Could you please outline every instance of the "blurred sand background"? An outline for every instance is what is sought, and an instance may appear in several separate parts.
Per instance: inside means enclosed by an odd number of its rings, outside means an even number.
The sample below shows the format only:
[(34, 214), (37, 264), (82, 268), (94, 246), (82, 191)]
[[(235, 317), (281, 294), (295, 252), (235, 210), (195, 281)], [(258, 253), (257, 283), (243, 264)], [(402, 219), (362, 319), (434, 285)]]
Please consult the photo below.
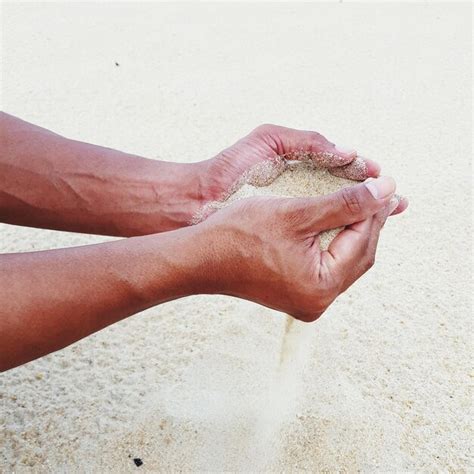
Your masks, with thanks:
[[(4, 472), (127, 472), (137, 470), (132, 458), (144, 461), (139, 471), (346, 471), (472, 471), (470, 422), (472, 370), (471, 269), (471, 4), (178, 4), (10, 3), (2, 5), (2, 109), (70, 137), (164, 160), (195, 161), (209, 158), (263, 122), (319, 131), (338, 144), (351, 146), (382, 163), (384, 173), (393, 175), (411, 204), (407, 213), (390, 221), (383, 231), (375, 267), (312, 325), (288, 324), (285, 316), (244, 301), (223, 297), (195, 297), (173, 302), (130, 318), (64, 350), (0, 375), (0, 470)], [(31, 251), (100, 242), (107, 238), (0, 225), (1, 252)]]

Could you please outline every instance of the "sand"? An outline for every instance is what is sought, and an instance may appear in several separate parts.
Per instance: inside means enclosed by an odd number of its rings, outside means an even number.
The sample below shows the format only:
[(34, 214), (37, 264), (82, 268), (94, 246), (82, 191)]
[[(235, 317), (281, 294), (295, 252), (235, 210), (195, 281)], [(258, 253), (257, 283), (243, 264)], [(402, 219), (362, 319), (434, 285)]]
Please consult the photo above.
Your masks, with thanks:
[[(103, 4), (85, 3), (72, 4), (2, 4), (2, 106), (6, 111), (78, 139), (162, 159), (186, 162), (209, 158), (264, 122), (320, 131), (337, 144), (354, 147), (358, 152), (383, 163), (383, 173), (397, 178), (398, 188), (411, 200), (408, 212), (389, 220), (383, 230), (374, 268), (336, 301), (316, 324), (290, 323), (285, 315), (234, 298), (198, 296), (169, 303), (134, 316), (62, 351), (0, 375), (0, 472), (34, 472), (259, 471), (290, 472), (472, 471), (471, 387), (472, 383), (471, 176), (471, 72), (470, 4), (293, 4), (225, 5)], [(17, 252), (104, 242), (106, 238), (1, 225), (0, 251)], [(142, 459), (143, 465), (136, 467), (133, 458)]]
[[(283, 168), (279, 161), (269, 161), (256, 165), (243, 176), (232, 189), (230, 194), (226, 193), (223, 199), (209, 203), (202, 209), (198, 211), (192, 223), (198, 223), (211, 213), (224, 208), (239, 200), (259, 196), (298, 197), (311, 197), (321, 196), (336, 192), (345, 187), (352, 186), (359, 182), (332, 175), (329, 171), (316, 165), (309, 158), (301, 161), (290, 160)], [(342, 231), (343, 227), (328, 230), (319, 234), (319, 242), (321, 250), (327, 250), (333, 239)]]

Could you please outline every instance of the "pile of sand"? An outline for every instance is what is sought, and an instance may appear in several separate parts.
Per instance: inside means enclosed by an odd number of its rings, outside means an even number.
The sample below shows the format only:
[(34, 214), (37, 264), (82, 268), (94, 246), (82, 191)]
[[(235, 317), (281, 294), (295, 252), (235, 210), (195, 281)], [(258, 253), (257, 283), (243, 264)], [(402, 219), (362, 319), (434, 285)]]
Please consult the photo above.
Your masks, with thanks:
[[(300, 197), (320, 196), (336, 192), (345, 187), (352, 186), (358, 183), (357, 181), (335, 176), (326, 169), (318, 168), (310, 161), (289, 161), (283, 171), (279, 171), (280, 165), (267, 161), (262, 166), (258, 165), (252, 169), (230, 195), (219, 201), (209, 203), (196, 220), (200, 220), (211, 211), (225, 207), (239, 200), (252, 197), (261, 196)], [(338, 228), (329, 230), (320, 234), (320, 248), (326, 251), (331, 242), (343, 228)]]

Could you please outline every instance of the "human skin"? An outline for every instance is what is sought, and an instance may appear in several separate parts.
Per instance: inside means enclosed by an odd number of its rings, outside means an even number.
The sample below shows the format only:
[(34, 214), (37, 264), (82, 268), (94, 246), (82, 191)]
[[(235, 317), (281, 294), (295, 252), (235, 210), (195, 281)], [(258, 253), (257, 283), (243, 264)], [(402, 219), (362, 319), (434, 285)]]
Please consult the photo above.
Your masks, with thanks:
[[(91, 145), (71, 143), (46, 131), (26, 129), (14, 119), (12, 138), (4, 129), (0, 151), (0, 165), (6, 174), (0, 175), (0, 215), (3, 222), (120, 235), (143, 234), (153, 228), (156, 232), (176, 228), (171, 231), (76, 248), (0, 255), (0, 370), (6, 370), (62, 348), (117, 321), (157, 304), (193, 294), (226, 294), (248, 299), (287, 313), (305, 321), (313, 321), (322, 314), (329, 304), (373, 264), (379, 232), (387, 216), (404, 209), (406, 203), (394, 198), (395, 184), (391, 178), (379, 178), (324, 197), (301, 199), (255, 198), (238, 202), (214, 214), (198, 225), (185, 227), (195, 207), (215, 198), (234, 181), (236, 172), (225, 173), (225, 165), (240, 159), (231, 148), (205, 165), (213, 170), (196, 189), (177, 189), (173, 198), (173, 185), (166, 174), (176, 171), (164, 164), (156, 178), (159, 184), (153, 198), (139, 189), (140, 182), (148, 183), (140, 164), (133, 166), (133, 157)], [(233, 167), (241, 173), (258, 160), (258, 140), (251, 133), (252, 141), (243, 141), (242, 163)], [(316, 236), (323, 230), (344, 225), (348, 226), (332, 243), (327, 252), (320, 252)], [(194, 183), (190, 168), (182, 171), (175, 169)], [(140, 211), (139, 203), (153, 207), (153, 212)], [(187, 197), (194, 203), (181, 214), (177, 210), (187, 205)], [(120, 196), (120, 185), (124, 187), (130, 203)], [(109, 202), (116, 194), (119, 201), (116, 206)], [(257, 153), (245, 152), (253, 143)], [(29, 138), (36, 142), (37, 151), (29, 145)], [(47, 161), (43, 168), (35, 162)], [(195, 203), (193, 196), (196, 190), (199, 197)], [(154, 222), (146, 223), (146, 215)]]
[[(316, 320), (337, 296), (373, 265), (379, 232), (387, 217), (400, 203), (394, 198), (395, 184), (392, 179), (383, 177), (367, 183), (380, 188), (380, 198), (375, 200), (364, 183), (327, 196), (303, 199), (255, 198), (241, 201), (213, 215), (201, 224), (159, 234), (131, 238), (108, 243), (66, 249), (2, 255), (0, 259), (0, 284), (2, 299), (0, 314), (0, 370), (6, 370), (64, 347), (119, 320), (152, 306), (181, 297), (198, 294), (225, 294), (247, 299), (287, 313), (307, 322)], [(327, 251), (319, 251), (318, 233), (329, 227), (348, 226), (331, 244)]]
[[(219, 199), (246, 170), (262, 162), (290, 152), (300, 150), (331, 153), (342, 160), (334, 164), (351, 163), (356, 157), (356, 151), (341, 152), (331, 143), (316, 132), (301, 131), (270, 125), (261, 126), (214, 158), (196, 163), (176, 163), (154, 160), (69, 139), (4, 113), (0, 113), (0, 221), (13, 224), (69, 231), (119, 236), (143, 235), (176, 229), (189, 224), (194, 214), (208, 202)], [(376, 163), (367, 160), (367, 174), (361, 178), (378, 176), (380, 169)], [(350, 175), (350, 166), (344, 171)]]

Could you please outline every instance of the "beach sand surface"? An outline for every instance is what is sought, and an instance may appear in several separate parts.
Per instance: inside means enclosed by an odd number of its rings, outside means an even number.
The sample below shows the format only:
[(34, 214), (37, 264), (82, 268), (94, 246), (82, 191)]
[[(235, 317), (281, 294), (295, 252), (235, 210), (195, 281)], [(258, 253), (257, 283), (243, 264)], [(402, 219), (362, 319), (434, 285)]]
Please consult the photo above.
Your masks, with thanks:
[[(56, 353), (0, 375), (0, 472), (264, 471), (311, 472), (451, 471), (472, 472), (471, 420), (472, 348), (471, 89), (471, 4), (211, 4), (87, 3), (3, 3), (2, 8), (2, 109), (67, 136), (155, 158), (183, 162), (208, 159), (263, 122), (319, 131), (335, 143), (352, 147), (383, 164), (383, 172), (396, 177), (399, 191), (410, 199), (409, 211), (388, 221), (382, 233), (375, 267), (336, 301), (317, 323), (307, 325), (252, 303), (224, 296), (194, 296), (147, 310)], [(0, 225), (0, 251), (21, 252), (104, 242), (109, 238)]]

